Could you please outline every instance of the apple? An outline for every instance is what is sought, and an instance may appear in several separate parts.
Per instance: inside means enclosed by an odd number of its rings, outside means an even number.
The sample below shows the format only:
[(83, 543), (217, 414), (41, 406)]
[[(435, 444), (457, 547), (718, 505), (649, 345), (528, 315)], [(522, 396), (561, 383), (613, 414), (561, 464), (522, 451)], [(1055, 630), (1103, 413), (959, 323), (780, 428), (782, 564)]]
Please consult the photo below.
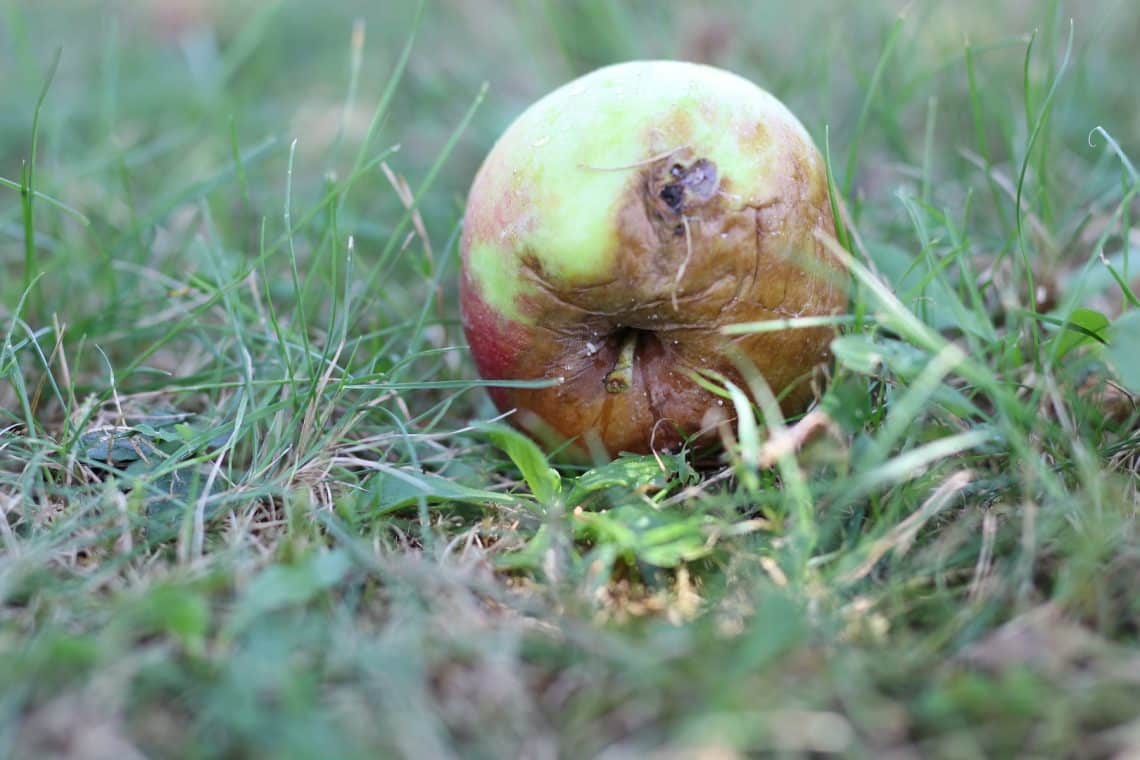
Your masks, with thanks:
[(572, 449), (597, 456), (670, 449), (692, 438), (712, 441), (717, 423), (731, 416), (731, 406), (693, 381), (695, 371), (710, 370), (741, 383), (741, 362), (752, 363), (780, 399), (784, 414), (800, 413), (812, 402), (814, 370), (827, 363), (834, 328), (827, 326), (728, 336), (721, 329), (730, 324), (840, 313), (847, 308), (846, 276), (816, 236), (834, 231), (824, 163), (805, 128), (779, 100), (742, 77), (710, 66), (671, 61), (637, 61), (601, 68), (563, 86), (531, 105), (501, 136), (476, 174), (467, 202), (461, 244), (460, 304), (464, 329), (478, 372), (488, 380), (546, 380), (554, 383), (543, 388), (488, 387), (493, 401), (518, 426), (551, 445), (570, 442)]

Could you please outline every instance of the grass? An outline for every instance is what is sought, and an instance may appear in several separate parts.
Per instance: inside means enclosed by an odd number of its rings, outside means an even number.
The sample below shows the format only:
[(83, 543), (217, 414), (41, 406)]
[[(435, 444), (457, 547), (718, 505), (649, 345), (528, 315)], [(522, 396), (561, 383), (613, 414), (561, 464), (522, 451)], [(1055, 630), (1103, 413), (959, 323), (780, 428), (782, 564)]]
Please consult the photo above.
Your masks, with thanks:
[[(393, 4), (121, 3), (107, 8), (7, 0), (0, 32), (0, 646), (0, 757), (739, 756), (757, 754), (1124, 756), (1140, 751), (1140, 537), (1138, 529), (1140, 326), (1135, 271), (1140, 109), (1130, 68), (1140, 17), (1128, 3), (880, 3), (840, 12), (827, 3), (717, 2), (715, 11), (639, 2)], [(533, 98), (595, 65), (635, 57), (697, 57), (746, 74), (788, 102), (826, 151), (845, 225), (832, 249), (852, 273), (852, 301), (821, 407), (834, 429), (800, 452), (779, 447), (784, 423), (738, 395), (736, 440), (715, 468), (697, 470), (685, 456), (628, 457), (590, 469), (550, 465), (542, 451), (498, 422), (467, 357), (455, 307), (458, 229), (467, 183), (494, 138)]]

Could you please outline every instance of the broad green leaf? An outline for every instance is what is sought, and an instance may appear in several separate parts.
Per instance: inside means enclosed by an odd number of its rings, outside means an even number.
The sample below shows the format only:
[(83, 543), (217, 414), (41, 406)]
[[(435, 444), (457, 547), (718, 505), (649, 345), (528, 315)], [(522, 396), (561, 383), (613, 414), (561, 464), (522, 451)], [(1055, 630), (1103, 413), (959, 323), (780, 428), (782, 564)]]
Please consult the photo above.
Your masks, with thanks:
[(137, 433), (133, 428), (111, 428), (87, 432), (80, 437), (80, 445), (87, 460), (104, 463), (112, 467), (121, 467), (130, 463), (142, 461), (157, 465), (162, 459), (162, 454), (147, 436)]
[(613, 461), (594, 467), (574, 480), (567, 501), (568, 506), (576, 506), (589, 495), (610, 488), (620, 488), (631, 491), (650, 486), (665, 487), (673, 475), (679, 475), (681, 482), (688, 482), (697, 476), (681, 455), (660, 455), (660, 462), (657, 457), (625, 454)]
[(635, 548), (637, 535), (624, 521), (617, 519), (615, 515), (620, 510), (609, 510), (604, 512), (595, 513), (580, 511), (575, 512), (574, 517), (578, 524), (580, 537), (592, 539), (597, 543), (607, 543), (616, 545), (620, 550), (632, 552)]
[(1081, 307), (1074, 310), (1069, 316), (1068, 320), (1062, 323), (1062, 330), (1054, 338), (1056, 355), (1057, 359), (1061, 359), (1070, 351), (1078, 346), (1092, 342), (1103, 342), (1106, 330), (1110, 324), (1110, 320), (1102, 313), (1093, 309)]
[(674, 567), (686, 561), (691, 561), (705, 556), (711, 552), (711, 546), (703, 530), (704, 518), (688, 517), (683, 520), (648, 530), (641, 536), (639, 555), (642, 560), (650, 564), (661, 567)]
[(820, 404), (829, 417), (849, 433), (861, 430), (866, 426), (873, 413), (872, 399), (865, 378), (846, 375), (829, 385)]
[(545, 455), (533, 440), (514, 429), (495, 426), (487, 430), (488, 436), (494, 445), (506, 453), (518, 468), (531, 491), (542, 504), (553, 504), (561, 493), (561, 478), (558, 472), (550, 466)]
[(679, 511), (657, 510), (646, 505), (630, 505), (598, 513), (576, 512), (574, 516), (579, 537), (590, 540), (597, 546), (610, 545), (622, 556), (660, 567), (673, 567), (681, 563), (708, 555), (712, 549), (705, 529), (716, 521), (705, 515), (695, 515)]

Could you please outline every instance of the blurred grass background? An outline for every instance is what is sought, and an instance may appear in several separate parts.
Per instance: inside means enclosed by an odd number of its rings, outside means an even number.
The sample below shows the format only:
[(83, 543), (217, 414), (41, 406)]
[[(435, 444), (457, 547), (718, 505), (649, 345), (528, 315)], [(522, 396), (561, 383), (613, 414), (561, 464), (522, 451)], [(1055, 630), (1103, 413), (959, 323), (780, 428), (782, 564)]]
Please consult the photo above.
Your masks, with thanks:
[[(1104, 371), (1099, 354), (1075, 352), (1057, 367), (1039, 358), (1020, 278), (1014, 198), (1023, 167), (1027, 247), (1043, 313), (1069, 298), (1114, 319), (1129, 305), (1105, 270), (1084, 274), (1102, 255), (1127, 266), (1137, 185), (1096, 127), (1104, 127), (1128, 157), (1140, 155), (1140, 108), (1135, 79), (1140, 13), (1132, 2), (715, 2), (704, 4), (603, 0), (428, 0), (419, 18), (413, 2), (3, 1), (0, 8), (0, 226), (0, 757), (749, 756), (760, 753), (970, 757), (1027, 754), (1124, 757), (1140, 748), (1135, 410), (1077, 394), (1084, 377)], [(682, 460), (634, 462), (616, 473), (593, 522), (574, 530), (513, 443), (466, 427), (495, 413), (474, 383), (455, 310), (456, 236), (469, 180), (496, 137), (533, 99), (575, 76), (612, 61), (659, 57), (705, 61), (740, 72), (784, 99), (830, 156), (854, 228), (897, 287), (914, 261), (931, 262), (940, 296), (960, 298), (995, 335), (968, 345), (986, 371), (1023, 389), (1060, 388), (1047, 403), (1028, 393), (996, 400), (962, 382), (891, 418), (917, 372), (845, 367), (837, 384), (858, 420), (840, 449), (804, 463), (819, 511), (814, 555), (796, 560), (798, 518), (779, 478), (733, 458), (700, 481)], [(980, 450), (912, 466), (924, 443), (1014, 419)], [(975, 481), (920, 534), (897, 529), (969, 468)], [(915, 477), (852, 470), (887, 421), (899, 432), (886, 463)], [(922, 289), (905, 303), (935, 328), (953, 334), (953, 319)], [(20, 194), (40, 94), (50, 77), (37, 126), (31, 212)], [(962, 415), (951, 391), (967, 393), (981, 410)], [(906, 343), (876, 332), (873, 348)], [(587, 487), (567, 470), (564, 492)], [(930, 355), (901, 353), (922, 368)], [(852, 309), (874, 310), (865, 292)]]
[[(959, 204), (974, 177), (965, 151), (978, 156), (974, 118), (979, 107), (987, 156), (1007, 177), (1015, 175), (1031, 116), (1021, 104), (1026, 76), (1037, 109), (1058, 66), (1071, 18), (1075, 29), (1072, 64), (1057, 98), (1040, 164), (1058, 179), (1038, 185), (1043, 213), (1064, 213), (1063, 195), (1096, 193), (1104, 178), (1087, 170), (1099, 151), (1088, 146), (1090, 129), (1102, 124), (1125, 146), (1136, 144), (1140, 121), (1127, 67), (1140, 18), (1127, 2), (1063, 3), (876, 3), (844, 12), (825, 2), (755, 4), (726, 0), (704, 8), (599, 0), (569, 2), (432, 2), (373, 148), (399, 146), (387, 163), (412, 179), (425, 177), (485, 82), (490, 89), (418, 206), (441, 245), (459, 217), (467, 184), (492, 141), (527, 104), (564, 81), (605, 63), (631, 58), (672, 57), (709, 62), (743, 73), (787, 102), (821, 144), (829, 127), (839, 184), (853, 190), (857, 222), (868, 208), (875, 224), (908, 223), (890, 195), (925, 170), (941, 198)], [(328, 178), (348, 173), (377, 103), (412, 28), (416, 5), (339, 2), (332, 5), (194, 0), (126, 3), (52, 2), (6, 3), (4, 87), (0, 95), (0, 167), (15, 181), (30, 150), (32, 110), (56, 49), (64, 51), (40, 126), (41, 189), (91, 213), (93, 237), (83, 240), (84, 258), (43, 256), (45, 296), (80, 295), (81, 299), (50, 299), (65, 322), (98, 308), (110, 321), (135, 320), (128, 299), (91, 303), (112, 289), (75, 289), (77, 284), (108, 277), (107, 258), (124, 261), (122, 239), (188, 205), (178, 194), (198, 181), (215, 181), (216, 224), (241, 226), (243, 248), (254, 247), (259, 214), (278, 215), (290, 141), (297, 140), (293, 193), (299, 207), (319, 200)], [(399, 201), (380, 172), (370, 172), (357, 183), (347, 222), (364, 257), (385, 245)], [(256, 156), (237, 184), (221, 176), (237, 149)], [(976, 64), (976, 100), (971, 101), (964, 52), (969, 42)], [(1024, 70), (1026, 43), (1034, 32), (1037, 54)], [(873, 81), (876, 94), (863, 115), (864, 97)], [(1076, 226), (1076, 219), (1048, 219), (1045, 224)], [(9, 262), (6, 273), (14, 282), (20, 273)]]

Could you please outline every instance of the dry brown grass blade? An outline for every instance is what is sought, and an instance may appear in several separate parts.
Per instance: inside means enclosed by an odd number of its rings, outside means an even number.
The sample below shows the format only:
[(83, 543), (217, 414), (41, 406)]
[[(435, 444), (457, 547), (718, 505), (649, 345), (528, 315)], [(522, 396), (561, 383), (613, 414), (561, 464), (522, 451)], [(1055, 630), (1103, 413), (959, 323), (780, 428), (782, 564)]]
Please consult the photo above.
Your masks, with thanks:
[(840, 438), (839, 431), (835, 423), (823, 409), (815, 409), (791, 426), (773, 433), (760, 449), (758, 462), (759, 468), (768, 469), (774, 467), (781, 457), (798, 452), (825, 432)]
[(419, 210), (415, 205), (415, 197), (408, 183), (402, 176), (396, 175), (386, 162), (381, 162), (380, 168), (391, 185), (404, 208), (409, 212), (414, 230), (424, 247), (425, 253), (429, 261), (434, 261), (433, 250), (426, 228)]

